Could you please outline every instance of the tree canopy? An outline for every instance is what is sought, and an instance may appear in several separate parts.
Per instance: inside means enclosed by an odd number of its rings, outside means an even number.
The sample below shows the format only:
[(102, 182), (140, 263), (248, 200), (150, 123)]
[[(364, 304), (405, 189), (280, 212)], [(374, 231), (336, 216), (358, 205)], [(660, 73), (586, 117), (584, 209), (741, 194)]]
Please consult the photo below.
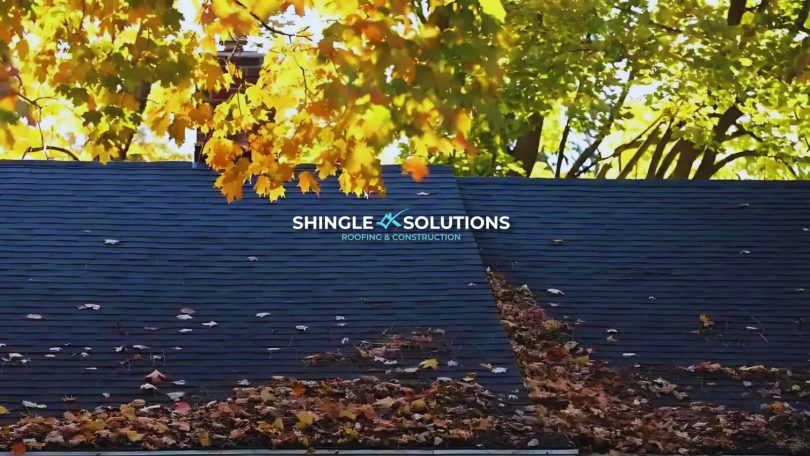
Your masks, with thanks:
[[(403, 170), (421, 180), (430, 163), (451, 163), (458, 174), (628, 178), (807, 178), (810, 61), (809, 0), (265, 0), (211, 0), (196, 4), (195, 29), (183, 26), (184, 17), (176, 0), (0, 0), (0, 158), (44, 157), (83, 160), (158, 160), (178, 157), (165, 138), (183, 145), (187, 128), (204, 132), (206, 162), (221, 174), (216, 183), (230, 200), (241, 197), (244, 182), (250, 181), (256, 192), (275, 201), (295, 184), (303, 191), (319, 192), (319, 180), (337, 174), (344, 193), (384, 193), (380, 155), (388, 145), (400, 144)], [(246, 78), (234, 60), (237, 50), (223, 58), (216, 47), (221, 40), (260, 37), (269, 43), (258, 78)], [(325, 25), (322, 35), (283, 24), (285, 14), (316, 14)], [(209, 93), (225, 91), (228, 99), (212, 108)], [(317, 172), (295, 173), (296, 164), (316, 163)]]

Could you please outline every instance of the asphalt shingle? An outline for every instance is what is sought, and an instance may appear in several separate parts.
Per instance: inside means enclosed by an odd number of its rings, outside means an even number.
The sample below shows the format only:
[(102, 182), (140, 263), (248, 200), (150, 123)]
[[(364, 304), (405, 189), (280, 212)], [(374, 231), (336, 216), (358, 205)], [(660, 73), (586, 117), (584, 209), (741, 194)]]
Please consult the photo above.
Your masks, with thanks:
[[(401, 174), (398, 167), (384, 170), (389, 196), (366, 200), (340, 195), (335, 177), (325, 180), (320, 196), (289, 189), (286, 200), (274, 205), (246, 190), (244, 199), (229, 205), (213, 184), (216, 173), (184, 163), (113, 163), (25, 162), (0, 163), (0, 338), (0, 354), (18, 353), (31, 361), (25, 364), (5, 362), (0, 369), (0, 404), (12, 409), (23, 400), (46, 404), (45, 414), (134, 400), (167, 401), (166, 392), (183, 391), (201, 398), (225, 398), (245, 379), (255, 384), (277, 374), (306, 380), (383, 373), (385, 367), (340, 363), (306, 366), (304, 356), (347, 348), (342, 339), (380, 341), (388, 334), (409, 334), (416, 330), (442, 329), (450, 351), (410, 353), (398, 364), (406, 368), (434, 355), (443, 362), (439, 371), (420, 371), (420, 377), (458, 377), (486, 362), (510, 368), (506, 374), (478, 373), (481, 383), (504, 395), (521, 388), (521, 379), (499, 319), (472, 233), (463, 233), (461, 242), (347, 242), (337, 232), (293, 230), (292, 217), (300, 215), (372, 215), (376, 218), (407, 208), (419, 215), (463, 215), (465, 211), (456, 182), (448, 168), (433, 168), (431, 176), (420, 184)], [(169, 377), (155, 392), (140, 390), (141, 380), (155, 368)], [(185, 307), (196, 310), (190, 320), (176, 318)], [(100, 310), (77, 310), (85, 303), (99, 304)], [(64, 395), (75, 396), (75, 403), (62, 403)], [(139, 353), (142, 359), (119, 364)], [(458, 367), (446, 367), (450, 358), (458, 362)], [(28, 314), (42, 315), (40, 320), (27, 319)], [(212, 320), (218, 324), (211, 328), (201, 325)], [(184, 387), (168, 384), (185, 379)], [(19, 407), (6, 419), (20, 416)], [(527, 401), (521, 390), (519, 402)]]

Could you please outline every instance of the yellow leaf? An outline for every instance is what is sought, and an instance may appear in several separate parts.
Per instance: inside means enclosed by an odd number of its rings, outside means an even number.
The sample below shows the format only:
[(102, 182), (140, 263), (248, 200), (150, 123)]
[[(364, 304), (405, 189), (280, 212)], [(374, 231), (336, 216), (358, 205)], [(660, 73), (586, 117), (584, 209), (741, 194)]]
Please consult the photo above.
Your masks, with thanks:
[(122, 415), (131, 420), (136, 420), (137, 418), (135, 412), (135, 408), (131, 406), (126, 404), (122, 404), (120, 408)]
[(424, 161), (421, 157), (411, 157), (403, 161), (402, 166), (403, 172), (410, 174), (415, 181), (421, 181), (425, 177), (429, 175), (429, 171), (427, 166)]
[(500, 0), (478, 0), (481, 6), (484, 13), (502, 22), (505, 20), (506, 12), (503, 7)]
[(0, 406), (0, 415), (9, 413), (8, 412), (8, 411), (4, 406)]
[(438, 367), (438, 361), (435, 359), (427, 359), (429, 360), (425, 360), (419, 365), (423, 368), (428, 368), (437, 369)]
[(576, 358), (576, 362), (579, 367), (585, 367), (588, 365), (589, 359), (589, 355), (586, 355)]
[(424, 399), (419, 399), (414, 401), (411, 404), (411, 411), (417, 412), (421, 412), (427, 409), (427, 405)]
[(144, 436), (144, 434), (140, 434), (136, 431), (127, 431), (127, 436), (129, 440), (129, 441), (134, 443), (140, 441)]
[(299, 186), (302, 192), (306, 193), (311, 190), (319, 195), (320, 189), (319, 183), (313, 174), (307, 171), (302, 173), (298, 176), (299, 182)]
[(278, 184), (275, 188), (271, 188), (268, 194), (268, 196), (271, 202), (274, 202), (281, 198), (285, 197), (286, 192), (283, 184)]
[(207, 447), (212, 445), (212, 439), (209, 433), (206, 432), (201, 435), (199, 439), (199, 442), (201, 446)]
[(284, 427), (283, 422), (281, 418), (277, 418), (272, 424), (272, 427), (277, 429), (280, 430), (284, 430)]
[(282, 6), (286, 6), (287, 2), (283, 0), (254, 0), (250, 10), (257, 18), (263, 22), (267, 20), (271, 16), (279, 12), (282, 8)]
[(314, 420), (314, 416), (311, 412), (305, 411), (307, 412), (301, 412), (296, 415), (298, 419), (298, 423), (296, 423), (295, 428), (301, 430), (305, 429), (309, 427), (313, 424)]

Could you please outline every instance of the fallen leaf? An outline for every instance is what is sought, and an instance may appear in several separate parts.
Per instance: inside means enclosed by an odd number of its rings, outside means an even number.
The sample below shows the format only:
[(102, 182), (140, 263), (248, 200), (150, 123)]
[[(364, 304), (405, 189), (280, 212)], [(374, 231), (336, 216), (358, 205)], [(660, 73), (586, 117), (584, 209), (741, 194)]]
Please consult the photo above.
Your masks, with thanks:
[(297, 414), (298, 421), (295, 426), (295, 428), (301, 430), (309, 428), (313, 424), (314, 420), (314, 416), (310, 411), (306, 411)]
[(3, 407), (5, 406), (0, 406), (0, 415), (5, 414), (9, 413), (8, 412), (7, 408)]
[(306, 391), (306, 386), (299, 382), (296, 382), (293, 386), (292, 390), (294, 394), (298, 395), (299, 396), (303, 395)]
[(193, 318), (191, 315), (187, 314), (181, 314), (176, 316), (176, 318), (180, 320), (189, 320)]
[(435, 359), (428, 359), (423, 361), (420, 365), (422, 368), (426, 368), (437, 369), (438, 367), (438, 361)]
[(86, 303), (81, 306), (78, 307), (78, 309), (83, 310), (91, 310), (98, 311), (101, 307), (101, 305), (95, 304)]
[(263, 312), (262, 313), (258, 313), (254, 316), (261, 318), (265, 318), (264, 317), (271, 315), (271, 313)]
[(419, 399), (412, 402), (410, 407), (412, 411), (419, 412), (425, 411), (427, 409), (427, 405), (424, 399)]
[(212, 440), (210, 435), (206, 432), (201, 435), (199, 439), (199, 442), (201, 446), (208, 447), (212, 445)]
[(194, 309), (186, 307), (187, 308), (181, 308), (180, 311), (182, 314), (186, 314), (190, 315), (196, 313), (196, 312)]
[(179, 401), (180, 398), (184, 397), (186, 393), (184, 392), (171, 392), (166, 395), (171, 399), (176, 402)]
[(181, 329), (177, 332), (184, 333), (188, 333), (193, 331), (193, 329), (185, 328), (183, 329)]
[(131, 430), (127, 432), (127, 436), (129, 440), (129, 441), (134, 443), (140, 441), (144, 436), (144, 434), (139, 434), (137, 431)]
[(303, 325), (300, 325), (296, 326), (296, 329), (301, 331), (305, 331), (309, 328), (307, 326)]
[(154, 384), (158, 384), (162, 382), (162, 381), (166, 379), (166, 376), (157, 370), (154, 370), (154, 371), (145, 377), (145, 378), (149, 380)]
[(213, 321), (209, 321), (211, 322), (203, 323), (202, 324), (202, 325), (210, 328), (218, 325), (219, 324)]
[(500, 367), (496, 367), (492, 369), (491, 368), (491, 372), (496, 374), (500, 373), (504, 373), (507, 372), (507, 368)]
[(250, 256), (246, 259), (250, 262), (256, 262), (258, 261), (258, 257), (252, 256)]
[(564, 295), (564, 293), (560, 290), (558, 289), (550, 288), (545, 291), (548, 293), (554, 295)]
[(104, 242), (105, 245), (116, 245), (120, 243), (120, 241), (115, 239), (105, 239)]
[(174, 404), (173, 408), (173, 412), (178, 414), (180, 415), (184, 415), (190, 412), (191, 408), (188, 403), (184, 402), (178, 402)]
[(27, 452), (25, 444), (21, 442), (18, 442), (11, 446), (11, 454), (16, 455), (23, 455)]
[(25, 318), (33, 320), (38, 320), (42, 319), (42, 316), (38, 314), (29, 314), (25, 316), (27, 317)]

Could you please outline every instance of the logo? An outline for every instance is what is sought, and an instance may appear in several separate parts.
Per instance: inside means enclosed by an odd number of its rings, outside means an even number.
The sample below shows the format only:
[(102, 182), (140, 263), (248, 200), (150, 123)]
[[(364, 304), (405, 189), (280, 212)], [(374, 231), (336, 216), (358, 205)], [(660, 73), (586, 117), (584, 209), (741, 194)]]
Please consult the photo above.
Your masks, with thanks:
[(403, 213), (410, 209), (405, 209), (396, 214), (392, 216), (391, 213), (386, 214), (382, 219), (382, 220), (377, 222), (376, 224), (382, 227), (387, 230), (390, 225), (393, 224), (397, 227), (401, 227), (402, 225), (396, 221), (396, 218)]

